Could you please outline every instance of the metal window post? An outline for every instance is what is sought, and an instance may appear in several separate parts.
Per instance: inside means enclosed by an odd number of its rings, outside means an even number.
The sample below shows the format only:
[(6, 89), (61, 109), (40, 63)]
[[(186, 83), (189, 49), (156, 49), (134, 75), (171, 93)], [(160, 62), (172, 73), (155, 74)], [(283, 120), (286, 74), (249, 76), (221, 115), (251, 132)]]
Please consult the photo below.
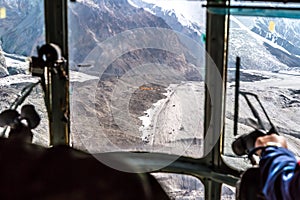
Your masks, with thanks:
[[(209, 65), (206, 65), (206, 84), (209, 85), (210, 91), (206, 89), (205, 106), (205, 117), (204, 128), (205, 138), (210, 138), (205, 140), (204, 148), (206, 153), (213, 144), (214, 146), (210, 152), (206, 157), (207, 164), (214, 170), (219, 170), (222, 166), (221, 154), (222, 148), (222, 140), (225, 111), (225, 95), (227, 59), (227, 51), (228, 19), (226, 15), (219, 15), (207, 12), (207, 22), (206, 33), (207, 37), (206, 44), (206, 51), (215, 63), (222, 78), (222, 83), (217, 83), (215, 79), (216, 75)], [(209, 179), (205, 179), (203, 182), (205, 186), (205, 199), (210, 200), (219, 200), (221, 196), (221, 188), (222, 184), (218, 182)], [(216, 3), (222, 5), (226, 5), (227, 1), (224, 0), (220, 1), (211, 0), (207, 3)], [(219, 98), (214, 98), (212, 103), (209, 92), (213, 93), (214, 96)], [(216, 136), (220, 136), (220, 138), (213, 138)], [(210, 125), (210, 120), (212, 120), (212, 125)], [(219, 141), (215, 144), (213, 143), (217, 140)], [(211, 137), (207, 137), (209, 133)]]
[[(69, 114), (69, 86), (68, 51), (68, 25), (67, 12), (68, 8), (67, 4), (67, 0), (44, 0), (45, 16), (46, 44), (52, 43), (57, 45), (60, 47), (62, 56), (67, 62), (63, 67), (63, 69), (57, 69), (62, 71), (58, 74), (56, 70), (48, 70), (49, 84), (49, 109), (50, 139), (50, 145), (54, 145), (69, 144), (70, 121)], [(61, 77), (62, 72), (64, 74), (63, 78)]]

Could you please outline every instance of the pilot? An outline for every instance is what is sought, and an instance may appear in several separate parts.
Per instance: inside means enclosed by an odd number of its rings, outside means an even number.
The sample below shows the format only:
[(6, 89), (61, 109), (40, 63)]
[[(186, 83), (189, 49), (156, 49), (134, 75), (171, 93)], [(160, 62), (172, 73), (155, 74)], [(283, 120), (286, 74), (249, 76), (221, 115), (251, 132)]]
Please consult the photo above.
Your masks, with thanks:
[(276, 134), (272, 134), (261, 137), (257, 137), (255, 144), (255, 147), (261, 149), (257, 153), (261, 158), (259, 163), (259, 167), (262, 181), (262, 192), (266, 199), (279, 200), (283, 200), (300, 199), (300, 162), (296, 159), (294, 155), (291, 151), (287, 149), (287, 143), (285, 138)]

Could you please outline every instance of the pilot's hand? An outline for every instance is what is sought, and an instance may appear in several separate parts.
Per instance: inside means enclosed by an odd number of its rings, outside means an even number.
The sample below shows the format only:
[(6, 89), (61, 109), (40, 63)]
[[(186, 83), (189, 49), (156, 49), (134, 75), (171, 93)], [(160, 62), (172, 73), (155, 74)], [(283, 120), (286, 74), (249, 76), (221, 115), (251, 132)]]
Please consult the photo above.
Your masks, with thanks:
[[(268, 135), (260, 137), (257, 138), (255, 143), (255, 147), (271, 146), (275, 146), (287, 148), (287, 144), (286, 139), (282, 136), (280, 136), (276, 134), (272, 134)], [(260, 155), (261, 151), (258, 151), (257, 154)]]

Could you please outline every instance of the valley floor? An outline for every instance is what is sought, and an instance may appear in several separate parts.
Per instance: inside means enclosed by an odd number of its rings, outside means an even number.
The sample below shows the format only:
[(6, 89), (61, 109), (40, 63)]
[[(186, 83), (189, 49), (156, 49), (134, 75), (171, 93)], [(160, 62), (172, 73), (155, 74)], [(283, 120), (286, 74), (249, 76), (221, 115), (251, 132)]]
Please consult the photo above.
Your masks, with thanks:
[[(152, 98), (147, 93), (140, 94), (140, 101), (147, 101), (147, 109), (138, 111), (133, 109), (135, 104), (127, 102), (126, 115), (120, 115), (125, 110), (119, 110), (114, 107), (119, 100), (114, 98), (114, 105), (111, 99), (114, 94), (114, 82), (106, 82), (101, 85), (96, 77), (86, 75), (79, 72), (72, 72), (71, 104), (72, 122), (72, 142), (74, 147), (90, 151), (91, 153), (100, 152), (131, 150), (162, 152), (195, 157), (201, 157), (203, 153), (203, 146), (204, 86), (204, 82), (194, 82), (190, 81), (173, 84), (163, 89), (157, 89), (160, 95), (152, 93), (158, 101), (149, 101), (145, 98)], [(300, 140), (300, 90), (299, 86), (300, 80), (300, 74), (292, 71), (282, 71), (272, 72), (248, 70), (243, 70), (245, 78), (241, 83), (241, 90), (257, 94), (274, 124), (278, 127), (279, 132), (287, 138), (289, 147), (299, 158)], [(177, 199), (203, 199), (198, 196), (204, 195), (202, 186), (193, 179), (179, 176), (172, 176), (164, 174), (155, 174), (165, 187), (170, 189), (170, 195)], [(228, 82), (226, 103), (225, 140), (224, 160), (233, 167), (246, 168), (250, 164), (243, 158), (236, 158), (231, 149), (231, 144), (235, 137), (233, 136), (234, 82)], [(1, 95), (1, 110), (7, 108), (23, 87), (33, 81), (28, 75), (14, 75), (0, 79)], [(28, 103), (33, 103), (41, 114), (43, 121), (35, 133), (34, 140), (37, 144), (47, 145), (48, 138), (47, 131), (47, 117), (40, 88), (37, 88), (28, 98)], [(247, 106), (240, 105), (240, 119), (246, 119), (253, 116)], [(239, 126), (239, 134), (247, 133), (252, 129), (242, 120)], [(234, 199), (234, 188), (228, 187), (223, 194), (224, 199)], [(122, 121), (135, 123), (131, 126), (124, 126)], [(120, 116), (130, 116), (126, 119), (118, 118)], [(133, 99), (137, 94), (131, 94)]]

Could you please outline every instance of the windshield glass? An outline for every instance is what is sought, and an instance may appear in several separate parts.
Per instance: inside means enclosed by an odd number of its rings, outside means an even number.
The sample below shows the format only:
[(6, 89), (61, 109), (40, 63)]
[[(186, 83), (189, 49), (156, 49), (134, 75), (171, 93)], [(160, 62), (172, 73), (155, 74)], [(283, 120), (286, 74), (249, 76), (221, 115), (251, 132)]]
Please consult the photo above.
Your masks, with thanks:
[(239, 95), (237, 135), (234, 136), (235, 97), (236, 81), (236, 58), (240, 56), (240, 91), (245, 92), (249, 92), (257, 95), (271, 121), (275, 126), (279, 133), (287, 138), (289, 148), (299, 157), (300, 112), (299, 109), (300, 104), (299, 89), (300, 77), (299, 58), (300, 54), (299, 43), (300, 26), (299, 19), (256, 17), (246, 17), (230, 16), (230, 24), (228, 70), (227, 87), (225, 152), (225, 157), (229, 164), (234, 167), (240, 167), (245, 163), (236, 158), (231, 158), (236, 156), (231, 149), (231, 144), (234, 138), (258, 129), (270, 130), (271, 124), (265, 114), (258, 102), (253, 95), (249, 99), (260, 118), (255, 117), (246, 100), (241, 94)]
[[(47, 146), (49, 143), (48, 124), (46, 108), (45, 109), (43, 92), (40, 86), (38, 85), (33, 89), (30, 95), (26, 99), (22, 105), (17, 106), (16, 100), (25, 94), (21, 92), (24, 88), (38, 81), (38, 79), (33, 77), (29, 74), (29, 61), (27, 58), (37, 53), (36, 50), (37, 46), (40, 46), (45, 43), (44, 24), (44, 6), (42, 1), (33, 1), (29, 0), (25, 1), (21, 0), (2, 0), (0, 6), (0, 87), (1, 95), (0, 112), (16, 106), (19, 111), (23, 104), (30, 104), (35, 106), (35, 109), (41, 118), (40, 126), (33, 130), (33, 142), (39, 144)], [(3, 136), (3, 127), (0, 127), (1, 136)]]
[(133, 0), (129, 1), (109, 0), (99, 1), (81, 0), (69, 5), (70, 66), (73, 73), (71, 80), (71, 87), (72, 139), (74, 147), (94, 152), (127, 151), (131, 150), (169, 153), (197, 157), (202, 157), (204, 84), (205, 44), (205, 12), (201, 2), (181, 1), (172, 1), (172, 5), (165, 1), (151, 1)]

